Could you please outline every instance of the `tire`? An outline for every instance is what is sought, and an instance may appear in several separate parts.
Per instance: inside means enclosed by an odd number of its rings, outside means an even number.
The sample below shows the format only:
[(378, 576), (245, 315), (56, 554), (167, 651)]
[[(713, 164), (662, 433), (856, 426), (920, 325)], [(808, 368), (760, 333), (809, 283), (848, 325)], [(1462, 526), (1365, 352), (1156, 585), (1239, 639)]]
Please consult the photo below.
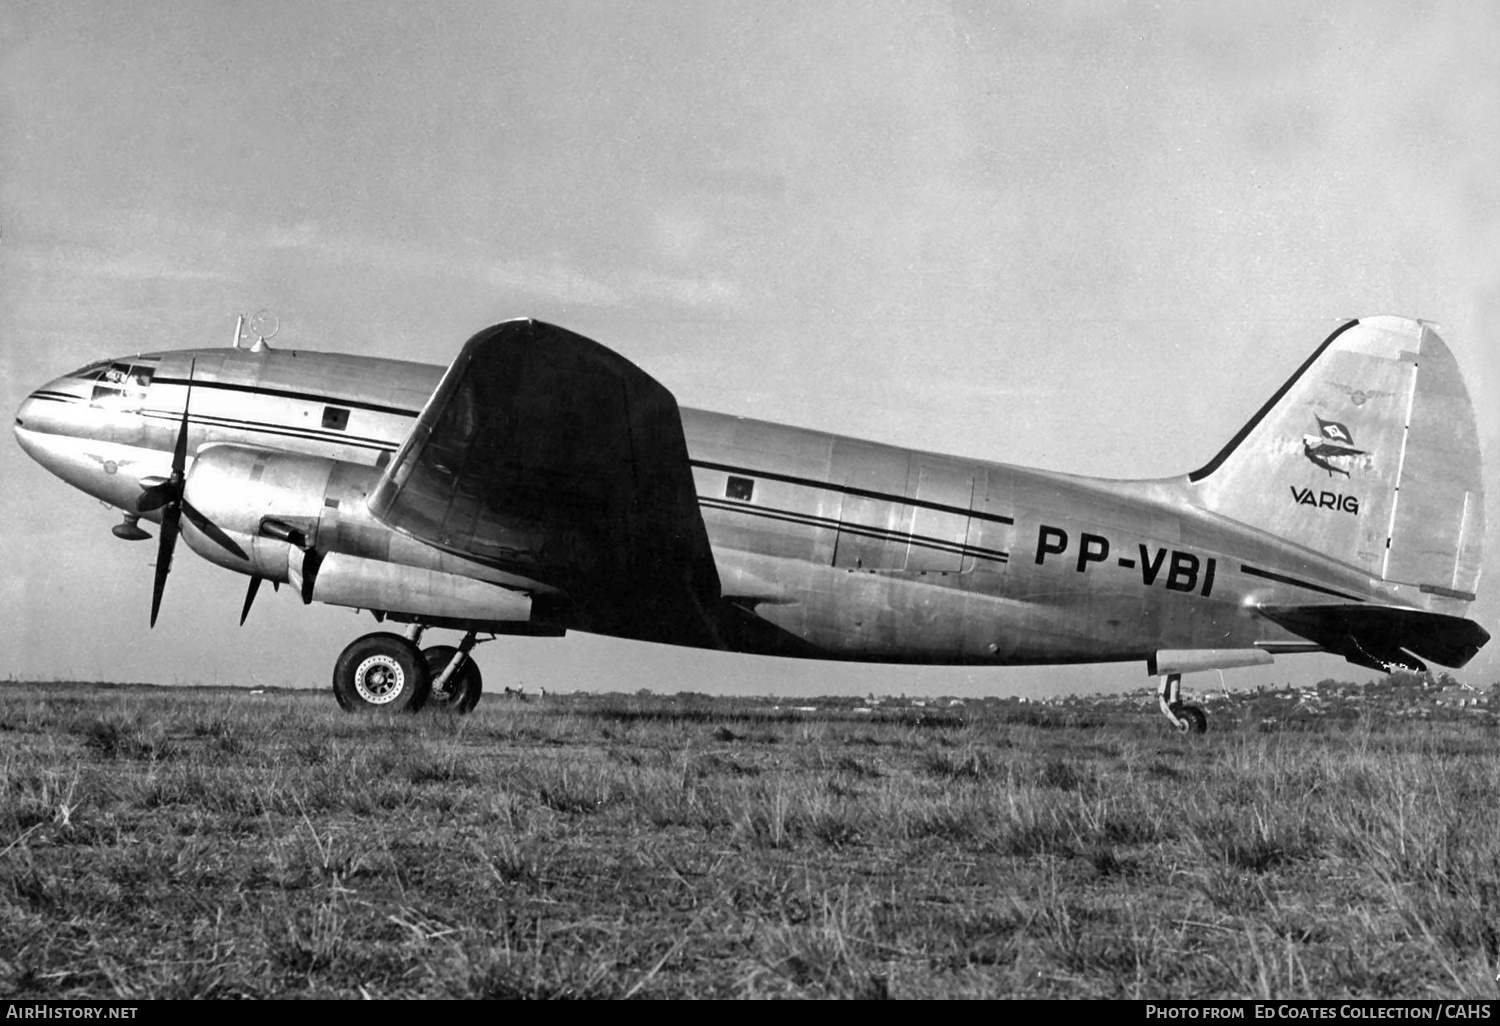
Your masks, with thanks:
[(388, 711), (416, 712), (427, 701), (431, 682), (426, 662), (413, 644), (401, 635), (379, 632), (361, 636), (344, 649), (336, 663), (333, 676), (333, 690), (339, 705), (349, 712)]
[(1183, 720), (1187, 722), (1185, 733), (1201, 735), (1206, 733), (1207, 727), (1207, 716), (1202, 708), (1191, 705), (1183, 705), (1174, 710), (1179, 720)]
[[(470, 712), (477, 704), (482, 692), (482, 675), (475, 661), (470, 655), (464, 661), (459, 670), (451, 677), (442, 691), (430, 689), (428, 699), (429, 707), (440, 709), (460, 715)], [(425, 662), (430, 681), (436, 681), (458, 650), (453, 646), (440, 645), (423, 649), (421, 654)]]

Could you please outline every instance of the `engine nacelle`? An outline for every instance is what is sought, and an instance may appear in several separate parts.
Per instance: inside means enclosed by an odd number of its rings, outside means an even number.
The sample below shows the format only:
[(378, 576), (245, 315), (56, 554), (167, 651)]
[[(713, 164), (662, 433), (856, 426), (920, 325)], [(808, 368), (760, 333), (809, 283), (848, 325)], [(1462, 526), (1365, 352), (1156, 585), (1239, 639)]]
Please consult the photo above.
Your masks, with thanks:
[(495, 581), (508, 575), (395, 532), (369, 515), (364, 500), (380, 475), (374, 468), (325, 458), (221, 443), (200, 450), (185, 483), (181, 537), (199, 556), (228, 569), (294, 585), (306, 604), (314, 601), (424, 618), (499, 623), (529, 622), (532, 599), (521, 590), (527, 582), (510, 578), (510, 588)]
[(334, 552), (320, 559), (315, 569), (309, 569), (302, 584), (304, 595), (310, 594), (311, 600), (337, 605), (378, 610), (386, 613), (405, 614), (424, 619), (523, 622), (530, 620), (531, 602), (529, 596), (477, 579), (431, 569), (407, 566)]
[[(185, 482), (182, 527), (184, 541), (199, 555), (213, 563), (244, 574), (253, 574), (278, 582), (289, 582), (293, 563), (301, 563), (306, 546), (316, 546), (318, 525), (331, 476), (338, 460), (227, 444), (207, 447), (199, 451)], [(268, 522), (298, 528), (302, 545), (293, 544), (293, 537), (278, 537), (279, 531), (265, 532), (261, 527)]]

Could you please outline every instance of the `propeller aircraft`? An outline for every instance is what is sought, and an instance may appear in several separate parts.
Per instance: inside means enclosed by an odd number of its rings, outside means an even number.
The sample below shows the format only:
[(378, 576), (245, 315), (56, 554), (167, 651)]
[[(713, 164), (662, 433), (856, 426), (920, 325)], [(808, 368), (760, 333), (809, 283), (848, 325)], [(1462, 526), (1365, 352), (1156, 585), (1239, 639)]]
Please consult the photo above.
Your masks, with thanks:
[[(472, 336), (448, 368), (370, 357), (235, 345), (110, 358), (57, 378), (32, 392), (16, 413), (14, 432), (24, 451), (65, 482), (123, 511), (116, 537), (143, 541), (142, 519), (159, 524), (150, 621), (155, 626), (179, 537), (199, 556), (248, 578), (241, 625), (266, 579), (310, 602), (356, 607), (406, 631), (377, 630), (352, 641), (335, 663), (332, 691), (344, 709), (473, 709), (483, 685), (470, 651), (482, 635), (556, 636), (573, 631), (736, 652), (848, 661), (992, 666), (1134, 661), (1159, 678), (1160, 708), (1177, 730), (1203, 732), (1206, 714), (1180, 699), (1183, 672), (1268, 664), (1278, 655), (1323, 651), (1375, 670), (1465, 665), (1490, 637), (1463, 613), (1476, 596), (1485, 530), (1480, 456), (1472, 404), (1452, 354), (1427, 322), (1381, 315), (1349, 321), (1333, 332), (1206, 465), (1176, 477), (1146, 480), (1093, 479), (865, 442), (827, 433), (679, 407), (668, 389), (606, 346), (534, 319), (502, 322)], [(427, 629), (461, 631), (459, 644), (419, 647)]]

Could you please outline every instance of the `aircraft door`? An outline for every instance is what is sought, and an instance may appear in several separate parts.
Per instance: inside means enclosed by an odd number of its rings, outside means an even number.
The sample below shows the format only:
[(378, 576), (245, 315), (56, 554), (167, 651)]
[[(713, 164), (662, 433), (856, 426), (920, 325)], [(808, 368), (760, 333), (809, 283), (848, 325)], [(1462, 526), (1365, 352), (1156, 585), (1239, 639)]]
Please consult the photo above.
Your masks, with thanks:
[(921, 457), (914, 457), (911, 476), (917, 503), (913, 508), (911, 535), (905, 565), (907, 571), (954, 573), (963, 570), (964, 548), (969, 528), (969, 511), (973, 500), (974, 478), (972, 471), (965, 467), (928, 461)]
[(834, 445), (832, 482), (842, 482), (845, 488), (833, 565), (840, 568), (889, 571), (902, 569), (905, 564), (912, 519), (912, 507), (904, 501), (909, 472), (909, 455), (904, 451), (838, 439)]

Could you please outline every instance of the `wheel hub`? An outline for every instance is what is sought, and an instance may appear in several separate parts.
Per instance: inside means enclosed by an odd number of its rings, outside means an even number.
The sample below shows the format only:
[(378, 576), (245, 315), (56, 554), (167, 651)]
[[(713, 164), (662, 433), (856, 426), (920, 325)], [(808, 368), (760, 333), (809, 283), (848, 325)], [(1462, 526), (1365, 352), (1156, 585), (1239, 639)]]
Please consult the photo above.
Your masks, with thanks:
[(354, 674), (355, 689), (362, 699), (372, 704), (383, 705), (393, 702), (403, 693), (406, 681), (405, 675), (398, 661), (388, 655), (378, 654), (369, 657), (360, 663)]

